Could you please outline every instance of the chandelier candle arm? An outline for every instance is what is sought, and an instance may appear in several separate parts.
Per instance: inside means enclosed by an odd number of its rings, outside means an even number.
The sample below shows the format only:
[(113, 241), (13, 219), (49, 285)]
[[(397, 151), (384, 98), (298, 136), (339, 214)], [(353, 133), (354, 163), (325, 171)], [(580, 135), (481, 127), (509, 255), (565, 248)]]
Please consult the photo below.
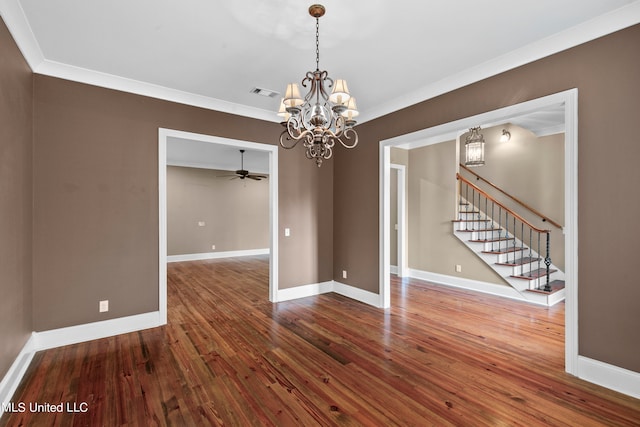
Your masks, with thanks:
[(285, 120), (281, 123), (285, 128), (279, 139), (280, 145), (286, 149), (293, 149), (301, 140), (305, 149), (305, 154), (307, 158), (316, 160), (316, 164), (320, 168), (322, 161), (332, 157), (334, 145), (338, 142), (344, 147), (348, 149), (354, 148), (358, 142), (357, 132), (353, 128), (357, 122), (353, 119), (359, 114), (356, 108), (355, 100), (349, 92), (346, 80), (330, 78), (327, 71), (321, 71), (319, 67), (319, 18), (325, 14), (325, 7), (315, 3), (309, 9), (309, 14), (316, 19), (316, 70), (307, 72), (301, 83), (304, 88), (308, 88), (308, 92), (303, 99), (300, 93), (299, 86), (295, 83), (288, 84), (277, 114)]

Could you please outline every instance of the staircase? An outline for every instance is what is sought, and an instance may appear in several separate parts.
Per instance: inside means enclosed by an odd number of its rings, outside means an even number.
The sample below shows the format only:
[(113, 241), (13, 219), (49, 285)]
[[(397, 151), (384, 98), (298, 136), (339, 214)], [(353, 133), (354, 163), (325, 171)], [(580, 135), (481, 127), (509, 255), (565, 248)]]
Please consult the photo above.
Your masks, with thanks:
[(460, 185), (459, 207), (456, 219), (452, 221), (454, 235), (507, 282), (526, 301), (547, 306), (551, 306), (565, 299), (564, 280), (564, 273), (553, 264), (550, 257), (549, 236), (550, 230), (542, 230), (532, 225), (516, 213), (507, 208), (482, 190), (461, 176), (457, 175)]

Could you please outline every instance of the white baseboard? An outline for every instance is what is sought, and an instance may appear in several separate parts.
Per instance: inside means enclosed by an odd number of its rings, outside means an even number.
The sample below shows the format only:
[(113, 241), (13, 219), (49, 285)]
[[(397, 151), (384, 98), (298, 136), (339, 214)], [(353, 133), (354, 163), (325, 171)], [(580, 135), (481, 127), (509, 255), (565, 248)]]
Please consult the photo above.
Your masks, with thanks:
[(285, 301), (312, 296), (320, 295), (325, 293), (334, 292), (363, 303), (377, 307), (380, 307), (380, 296), (377, 294), (335, 281), (321, 282), (323, 283), (305, 285), (286, 289), (278, 290), (277, 298), (277, 302)]
[(507, 285), (502, 285), (452, 276), (418, 270), (409, 268), (408, 273), (409, 277), (427, 281), (438, 284), (470, 290), (517, 300), (530, 302), (525, 299), (517, 290)]
[[(0, 403), (8, 403), (11, 399), (24, 375), (36, 352), (48, 349), (107, 337), (161, 326), (166, 323), (162, 319), (159, 311), (147, 313), (63, 328), (33, 333), (0, 383)], [(0, 418), (4, 409), (0, 404)]]
[(214, 259), (246, 256), (267, 255), (270, 253), (270, 248), (264, 249), (253, 249), (247, 250), (227, 251), (219, 252), (199, 253), (167, 256), (167, 262), (197, 261), (198, 260)]
[(578, 356), (578, 377), (584, 380), (633, 397), (640, 400), (640, 373), (628, 370), (612, 365), (582, 356)]
[(390, 273), (396, 275), (398, 274), (398, 266), (394, 265), (390, 265)]
[(314, 296), (333, 291), (333, 281), (321, 282), (323, 283), (311, 284), (283, 289), (277, 291), (277, 302), (282, 302), (305, 297)]
[(40, 332), (34, 332), (34, 350), (38, 351), (107, 337), (161, 326), (166, 323), (161, 320), (160, 311), (152, 312), (74, 326)]
[(5, 405), (1, 405), (9, 403), (21, 381), (35, 354), (34, 343), (34, 336), (32, 334), (25, 344), (20, 352), (0, 383), (0, 416), (1, 418), (3, 414)]
[(334, 287), (333, 292), (337, 293), (360, 302), (376, 307), (381, 307), (381, 299), (379, 294), (378, 294), (338, 282), (334, 281)]

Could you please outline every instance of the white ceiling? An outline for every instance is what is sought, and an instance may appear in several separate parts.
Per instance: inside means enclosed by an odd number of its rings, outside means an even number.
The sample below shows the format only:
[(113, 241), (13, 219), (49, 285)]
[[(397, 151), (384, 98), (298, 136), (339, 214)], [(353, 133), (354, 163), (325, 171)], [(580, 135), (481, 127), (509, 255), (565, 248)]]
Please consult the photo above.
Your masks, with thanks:
[[(254, 86), (283, 92), (287, 82), (301, 80), (305, 72), (315, 68), (315, 23), (306, 10), (313, 1), (289, 0), (134, 0), (0, 0), (0, 12), (34, 72), (275, 121), (279, 98), (268, 98), (249, 93)], [(640, 22), (640, 0), (541, 0), (531, 1), (495, 0), (396, 0), (322, 0), (328, 12), (320, 20), (320, 68), (328, 70), (331, 77), (347, 79), (361, 111), (361, 123), (436, 95), (627, 26)]]
[[(240, 148), (235, 146), (221, 144), (174, 137), (169, 137), (167, 141), (167, 164), (171, 166), (193, 167), (198, 168), (224, 170), (233, 171), (241, 169), (241, 157)], [(269, 153), (265, 151), (252, 150), (244, 148), (244, 169), (252, 173), (269, 174)]]
[[(33, 71), (38, 73), (271, 121), (278, 121), (276, 114), (280, 97), (269, 98), (250, 93), (251, 88), (258, 87), (283, 92), (287, 82), (300, 81), (306, 72), (315, 69), (315, 21), (306, 11), (314, 0), (233, 0), (0, 0), (0, 13)], [(361, 123), (573, 46), (640, 22), (640, 0), (541, 0), (531, 1), (495, 0), (396, 0), (321, 0), (328, 12), (320, 20), (320, 69), (328, 70), (331, 77), (347, 79), (352, 93), (358, 100)], [(237, 149), (231, 148), (227, 162), (234, 162)], [(190, 162), (203, 158), (195, 154)], [(265, 171), (256, 164), (257, 172)]]

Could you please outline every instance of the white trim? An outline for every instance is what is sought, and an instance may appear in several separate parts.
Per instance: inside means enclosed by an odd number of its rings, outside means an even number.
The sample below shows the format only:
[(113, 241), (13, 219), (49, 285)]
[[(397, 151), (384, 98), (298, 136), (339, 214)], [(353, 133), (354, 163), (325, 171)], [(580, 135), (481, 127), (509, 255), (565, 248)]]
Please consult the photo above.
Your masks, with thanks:
[(35, 351), (39, 351), (103, 338), (148, 329), (164, 325), (161, 312), (155, 311), (141, 314), (123, 317), (62, 328), (40, 332), (34, 332), (34, 345)]
[(418, 103), (482, 80), (574, 47), (637, 24), (640, 20), (640, 2), (636, 1), (588, 21), (517, 49), (499, 57), (490, 60), (422, 87), (417, 88), (410, 93), (362, 111), (358, 119), (359, 123), (363, 123)]
[(320, 283), (304, 285), (283, 289), (279, 289), (277, 293), (277, 298), (278, 302), (286, 301), (318, 295), (326, 293), (333, 292), (333, 281), (329, 281)]
[(365, 304), (380, 308), (380, 299), (378, 294), (349, 285), (334, 281), (334, 286), (333, 290), (334, 292), (347, 297)]
[(565, 331), (565, 371), (576, 376), (579, 352), (578, 337), (578, 291), (579, 287), (578, 268), (579, 264), (578, 253), (579, 232), (578, 227), (579, 218), (578, 209), (578, 90), (574, 89), (567, 92), (565, 99), (565, 141), (564, 148), (565, 156), (564, 173), (565, 187), (564, 192), (565, 196), (564, 209), (565, 213), (563, 233), (565, 234)]
[(552, 106), (564, 105), (565, 109), (565, 230), (565, 356), (565, 371), (576, 376), (577, 368), (578, 346), (578, 200), (577, 156), (578, 94), (577, 88), (566, 91), (469, 117), (411, 133), (380, 141), (380, 190), (380, 204), (379, 227), (382, 240), (380, 247), (380, 288), (379, 292), (383, 303), (388, 304), (388, 296), (390, 292), (389, 261), (389, 174), (390, 147), (395, 146), (410, 148), (433, 144), (458, 137), (469, 128), (481, 124), (488, 127), (502, 123), (510, 118)]
[(232, 251), (227, 251), (203, 253), (198, 253), (174, 255), (167, 256), (167, 263), (173, 262), (194, 261), (200, 260), (228, 258), (261, 255), (267, 255), (271, 252), (268, 247), (263, 249), (240, 250)]
[[(0, 383), (0, 403), (9, 403), (30, 364), (36, 352), (49, 349), (137, 331), (157, 327), (167, 323), (160, 311), (146, 313), (107, 320), (40, 332), (33, 332)], [(3, 412), (0, 405), (0, 418)]]
[(525, 299), (517, 290), (510, 286), (475, 280), (453, 276), (419, 270), (409, 268), (409, 276), (416, 279), (427, 281), (431, 283), (469, 290), (526, 302), (532, 302)]
[(390, 150), (391, 144), (383, 144), (384, 141), (380, 141), (380, 151), (379, 160), (380, 164), (379, 177), (379, 194), (380, 212), (379, 219), (380, 223), (379, 228), (379, 235), (382, 240), (379, 245), (379, 279), (380, 283), (379, 288), (379, 295), (380, 300), (379, 305), (383, 308), (390, 308), (390, 226), (389, 222), (390, 214), (390, 194), (388, 190), (390, 187)]
[(278, 259), (279, 255), (278, 248), (278, 146), (274, 145), (239, 140), (163, 128), (159, 128), (159, 137), (158, 142), (159, 150), (158, 165), (159, 187), (159, 252), (160, 274), (159, 281), (160, 311), (166, 312), (166, 283), (167, 243), (166, 190), (166, 174), (167, 160), (166, 153), (167, 139), (171, 137), (198, 141), (266, 152), (269, 154), (269, 212), (270, 244), (269, 251), (270, 255), (269, 270), (269, 301), (278, 302)]
[(157, 85), (70, 65), (44, 59), (34, 70), (35, 73), (96, 86), (125, 92), (192, 106), (273, 122), (279, 122), (280, 118), (272, 111), (226, 101), (214, 98)]
[[(29, 366), (35, 354), (34, 341), (35, 341), (33, 332), (7, 372), (0, 383), (0, 403), (9, 403)], [(0, 405), (0, 419), (4, 413), (2, 405)]]
[(159, 227), (158, 231), (159, 241), (158, 249), (159, 263), (158, 307), (164, 324), (167, 323), (167, 235), (166, 229), (167, 225), (167, 214), (166, 210), (167, 202), (167, 196), (166, 192), (167, 182), (167, 168), (159, 166), (164, 162), (166, 163), (167, 155), (167, 139), (169, 135), (162, 127), (159, 131), (158, 156), (158, 199)]
[[(546, 38), (522, 47), (504, 55), (412, 91), (412, 92), (361, 112), (358, 122), (363, 123), (420, 102), (523, 65), (631, 26), (640, 22), (640, 2), (637, 1)], [(273, 111), (251, 107), (117, 76), (47, 60), (44, 56), (18, 0), (1, 0), (0, 5), (0, 13), (20, 50), (34, 73), (46, 75), (179, 103), (274, 122), (279, 121)]]
[(279, 217), (279, 195), (278, 191), (279, 187), (279, 169), (278, 150), (276, 146), (270, 151), (269, 160), (269, 193), (270, 191), (269, 204), (270, 237), (269, 292), (269, 300), (272, 302), (278, 302), (277, 293), (279, 285), (279, 235), (278, 231)]
[(628, 370), (612, 365), (582, 356), (578, 356), (578, 377), (586, 381), (620, 392), (640, 400), (640, 373)]
[(406, 175), (406, 166), (398, 164), (390, 164), (391, 169), (395, 169), (397, 172), (397, 210), (398, 224), (397, 235), (397, 264), (395, 274), (392, 268), (390, 271), (401, 278), (407, 276), (408, 260), (408, 247), (407, 228), (406, 205), (406, 184), (407, 180)]
[(379, 307), (379, 295), (371, 292), (335, 281), (329, 281), (320, 283), (304, 285), (280, 290), (278, 290), (278, 300), (279, 302), (320, 295), (321, 294), (333, 292), (374, 307)]
[(0, 2), (0, 14), (22, 54), (32, 71), (35, 71), (43, 63), (45, 59), (39, 44), (33, 32), (22, 7), (18, 0), (4, 0)]

